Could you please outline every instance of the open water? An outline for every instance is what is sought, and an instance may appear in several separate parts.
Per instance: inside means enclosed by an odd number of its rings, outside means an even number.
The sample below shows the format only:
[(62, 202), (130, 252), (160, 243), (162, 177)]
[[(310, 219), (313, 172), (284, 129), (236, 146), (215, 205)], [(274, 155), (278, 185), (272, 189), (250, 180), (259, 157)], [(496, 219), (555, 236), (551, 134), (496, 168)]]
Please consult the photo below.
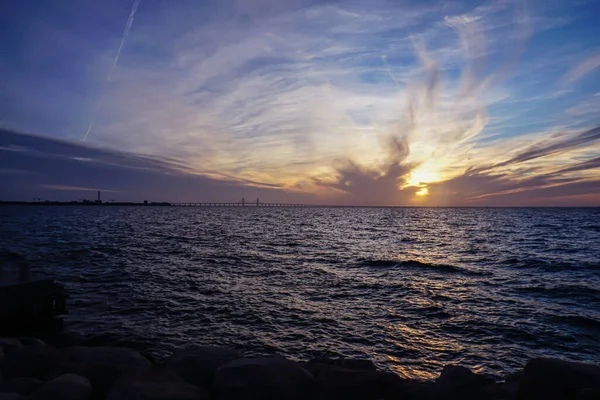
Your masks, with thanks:
[(247, 355), (280, 354), (297, 360), (320, 356), (368, 357), (403, 376), (433, 378), (445, 363), (460, 363), (481, 372), (501, 374), (513, 371), (533, 356), (551, 356), (590, 362), (600, 362), (600, 209), (388, 208), (191, 208), (160, 207), (2, 206), (0, 210), (0, 251), (16, 253), (26, 257), (35, 272), (56, 277), (70, 293), (65, 327), (70, 331), (103, 337), (106, 342), (131, 345), (164, 357), (175, 348), (191, 344), (219, 344), (242, 349)]

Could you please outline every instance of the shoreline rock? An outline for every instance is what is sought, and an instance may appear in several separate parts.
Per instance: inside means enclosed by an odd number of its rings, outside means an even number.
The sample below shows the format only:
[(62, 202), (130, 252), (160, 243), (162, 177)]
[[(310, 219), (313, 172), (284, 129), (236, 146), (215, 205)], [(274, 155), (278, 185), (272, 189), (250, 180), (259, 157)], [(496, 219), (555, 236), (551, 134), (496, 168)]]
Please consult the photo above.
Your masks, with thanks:
[(372, 361), (360, 359), (317, 359), (301, 362), (292, 361), (281, 357), (245, 357), (236, 350), (213, 346), (192, 346), (176, 351), (162, 363), (157, 363), (145, 357), (138, 351), (125, 347), (62, 346), (58, 349), (37, 339), (0, 338), (0, 400), (98, 400), (172, 400), (451, 400), (600, 400), (600, 366), (548, 358), (536, 358), (529, 361), (521, 371), (499, 378), (478, 374), (460, 365), (446, 365), (436, 380), (422, 381), (402, 378), (388, 371), (378, 370)]

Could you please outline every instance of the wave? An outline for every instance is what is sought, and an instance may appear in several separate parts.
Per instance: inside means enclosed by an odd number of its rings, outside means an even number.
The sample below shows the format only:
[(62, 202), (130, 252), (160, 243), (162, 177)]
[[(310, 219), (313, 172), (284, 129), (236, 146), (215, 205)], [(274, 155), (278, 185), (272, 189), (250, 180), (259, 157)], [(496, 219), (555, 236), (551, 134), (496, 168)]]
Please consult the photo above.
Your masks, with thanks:
[(539, 259), (526, 259), (508, 258), (500, 262), (501, 264), (515, 266), (516, 268), (531, 269), (539, 269), (551, 272), (569, 271), (582, 269), (589, 270), (600, 270), (600, 263), (584, 262), (575, 263), (565, 262), (551, 262)]
[(559, 323), (563, 323), (580, 328), (595, 330), (600, 330), (600, 320), (589, 317), (577, 315), (566, 315), (562, 316), (553, 316), (552, 319), (555, 322)]
[(412, 260), (403, 260), (405, 261), (397, 260), (375, 259), (359, 259), (359, 266), (363, 267), (378, 268), (402, 268), (426, 270), (443, 273), (452, 273), (472, 275), (487, 275), (487, 273), (469, 270), (455, 266), (446, 264), (425, 263), (420, 261)]
[(600, 296), (600, 290), (591, 287), (578, 285), (566, 285), (562, 286), (555, 286), (551, 287), (539, 286), (528, 286), (516, 288), (517, 291), (522, 292), (540, 294), (547, 295), (550, 297), (593, 297)]
[(600, 225), (586, 225), (581, 227), (584, 229), (586, 229), (591, 230), (596, 232), (600, 232)]

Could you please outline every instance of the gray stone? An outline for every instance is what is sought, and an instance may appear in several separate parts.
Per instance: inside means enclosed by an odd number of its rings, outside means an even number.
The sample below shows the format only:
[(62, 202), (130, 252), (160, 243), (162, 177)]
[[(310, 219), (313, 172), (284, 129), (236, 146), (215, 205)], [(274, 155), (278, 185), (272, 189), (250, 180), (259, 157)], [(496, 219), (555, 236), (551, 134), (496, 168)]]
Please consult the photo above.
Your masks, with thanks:
[(149, 368), (151, 365), (149, 361), (136, 351), (128, 348), (106, 347), (74, 347), (63, 350), (68, 360), (65, 365), (64, 372), (70, 372), (85, 376), (90, 380), (94, 388), (95, 393), (99, 396), (105, 395), (112, 384), (124, 374), (130, 373)]
[(394, 383), (390, 386), (382, 397), (383, 400), (436, 400), (437, 390), (435, 383), (428, 381), (407, 380), (401, 379), (399, 381)]
[(342, 399), (347, 400), (376, 400), (390, 394), (391, 388), (402, 380), (399, 377), (391, 373), (373, 371), (355, 370), (350, 370), (333, 367), (321, 371), (318, 375), (314, 389), (313, 398), (317, 400)]
[(17, 393), (0, 393), (0, 400), (24, 400), (25, 398), (25, 397)]
[(524, 370), (523, 376), (520, 381), (517, 397), (520, 400), (553, 400), (572, 399), (584, 389), (600, 390), (600, 367), (595, 365), (547, 358), (538, 358), (529, 361)]
[(598, 389), (582, 389), (577, 395), (575, 399), (576, 400), (600, 400), (600, 390)]
[(504, 383), (497, 383), (486, 385), (483, 389), (485, 394), (486, 394), (485, 398), (492, 400), (512, 400), (516, 399), (518, 388), (518, 382), (506, 382)]
[(450, 400), (459, 400), (480, 399), (485, 398), (486, 392), (483, 385), (494, 383), (494, 380), (485, 376), (476, 374), (467, 368), (455, 365), (445, 365), (440, 376), (436, 381), (437, 390), (439, 399)]
[(23, 338), (19, 338), (19, 340), (24, 346), (33, 345), (46, 345), (46, 343), (40, 339), (27, 337), (21, 337)]
[(112, 387), (107, 396), (107, 400), (128, 400), (132, 399), (139, 400), (205, 400), (209, 399), (209, 395), (207, 391), (202, 388), (194, 386), (184, 381), (171, 372), (163, 369), (153, 368), (136, 374), (124, 376)]
[(215, 373), (219, 367), (229, 362), (242, 357), (241, 353), (235, 350), (220, 347), (210, 346), (197, 346), (190, 347), (177, 351), (166, 360), (165, 367), (190, 383), (207, 387), (211, 387)]
[(16, 348), (7, 355), (3, 363), (3, 371), (4, 379), (23, 377), (31, 377), (43, 380), (48, 378), (52, 370), (62, 363), (63, 359), (60, 352), (56, 349), (41, 343), (33, 343), (33, 344)]
[(21, 347), (23, 347), (22, 343), (17, 339), (13, 338), (2, 338), (4, 337), (0, 338), (0, 347), (2, 348), (4, 356), (8, 356), (11, 352)]
[(371, 360), (365, 359), (343, 358), (338, 359), (324, 358), (316, 358), (318, 359), (313, 359), (308, 362), (310, 364), (320, 364), (332, 366), (336, 366), (340, 368), (351, 370), (355, 370), (376, 371), (377, 369), (375, 365)]
[(86, 378), (82, 376), (74, 374), (66, 374), (47, 382), (32, 396), (32, 400), (87, 400), (91, 397), (92, 391), (92, 387), (90, 381)]
[(17, 393), (24, 395), (29, 395), (39, 388), (42, 384), (41, 380), (35, 378), (25, 377), (19, 377), (3, 382), (0, 386), (0, 392), (4, 393), (8, 392), (12, 392)]
[(214, 387), (217, 397), (221, 400), (296, 400), (304, 398), (311, 390), (315, 380), (312, 375), (297, 364), (284, 358), (274, 357), (272, 358), (250, 358), (234, 360), (222, 366), (215, 374)]

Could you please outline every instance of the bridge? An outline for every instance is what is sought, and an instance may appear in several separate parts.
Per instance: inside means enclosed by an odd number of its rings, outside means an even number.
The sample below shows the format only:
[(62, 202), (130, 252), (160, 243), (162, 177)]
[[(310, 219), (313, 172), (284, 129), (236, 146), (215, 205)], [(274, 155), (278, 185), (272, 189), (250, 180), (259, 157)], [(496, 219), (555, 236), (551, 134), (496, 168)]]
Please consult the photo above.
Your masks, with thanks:
[(320, 207), (329, 207), (322, 205), (300, 204), (282, 203), (263, 203), (257, 198), (255, 202), (246, 202), (244, 197), (238, 202), (195, 202), (173, 203), (169, 204), (173, 206), (188, 207), (311, 207), (315, 208)]

